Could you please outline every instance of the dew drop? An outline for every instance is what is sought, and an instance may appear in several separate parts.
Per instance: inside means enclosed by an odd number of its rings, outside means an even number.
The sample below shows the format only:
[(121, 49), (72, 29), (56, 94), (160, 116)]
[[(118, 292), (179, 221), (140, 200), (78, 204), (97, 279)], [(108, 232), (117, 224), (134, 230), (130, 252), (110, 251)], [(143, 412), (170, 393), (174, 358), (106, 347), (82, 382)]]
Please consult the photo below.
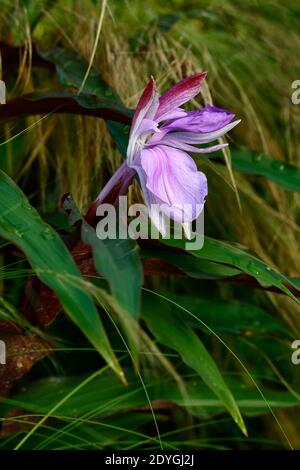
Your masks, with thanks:
[(262, 154), (254, 153), (256, 154), (253, 154), (252, 158), (253, 162), (258, 163), (260, 163), (262, 160)]
[(47, 227), (41, 234), (44, 239), (47, 240), (51, 240), (55, 238), (56, 237), (56, 233), (55, 232), (51, 227)]
[(286, 168), (285, 167), (284, 163), (283, 163), (279, 161), (274, 161), (272, 164), (272, 166), (275, 170), (282, 171)]
[(258, 276), (260, 273), (259, 268), (258, 270), (257, 266), (255, 262), (252, 261), (248, 263), (247, 268), (250, 273), (256, 276)]
[(10, 233), (11, 233), (19, 237), (19, 238), (23, 238), (22, 237), (27, 230), (29, 230), (30, 226), (26, 223), (20, 223), (22, 224), (7, 225), (4, 227), (7, 232)]
[(24, 201), (21, 206), (22, 206), (23, 209), (28, 210), (33, 210), (33, 209), (29, 202), (28, 201)]

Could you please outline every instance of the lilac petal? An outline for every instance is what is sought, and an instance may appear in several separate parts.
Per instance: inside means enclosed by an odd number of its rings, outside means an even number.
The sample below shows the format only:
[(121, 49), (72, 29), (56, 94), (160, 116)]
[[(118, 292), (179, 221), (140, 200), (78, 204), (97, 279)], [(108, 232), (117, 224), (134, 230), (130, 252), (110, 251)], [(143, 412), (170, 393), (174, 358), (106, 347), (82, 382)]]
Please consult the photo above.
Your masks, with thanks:
[(148, 149), (144, 149), (141, 153), (141, 165), (147, 176), (146, 187), (152, 194), (166, 205), (162, 210), (170, 217), (177, 221), (184, 222), (194, 220), (199, 214), (203, 208), (207, 191), (207, 182), (206, 177), (203, 173), (198, 171), (194, 160), (187, 154), (180, 150), (161, 145), (158, 145)]
[(155, 118), (158, 122), (162, 121), (166, 121), (183, 118), (184, 117), (188, 114), (187, 113), (183, 108), (178, 107), (174, 109), (171, 109), (165, 113), (160, 117), (155, 116)]
[[(156, 89), (156, 85), (155, 80), (151, 77), (138, 102), (133, 118), (132, 122), (131, 129), (134, 129), (139, 126), (142, 120), (146, 117), (150, 118), (150, 119), (154, 117), (156, 110), (151, 108), (159, 107), (157, 102), (156, 107), (154, 102), (157, 101), (158, 97)], [(151, 115), (153, 113), (153, 116), (149, 116), (149, 110)], [(152, 109), (152, 113), (151, 112)]]
[(196, 153), (201, 154), (206, 154), (215, 152), (221, 150), (229, 145), (228, 144), (228, 143), (219, 144), (207, 147), (198, 148), (181, 141), (180, 139), (174, 138), (173, 139), (171, 135), (162, 138), (159, 143), (159, 145), (165, 145), (169, 147), (175, 148), (188, 152)]
[(206, 76), (206, 72), (202, 72), (191, 76), (181, 81), (169, 89), (165, 94), (160, 97), (159, 102), (159, 107), (155, 117), (156, 120), (161, 121), (165, 119), (171, 119), (170, 112), (179, 107), (193, 98), (199, 93), (201, 85), (203, 81)]
[[(160, 144), (170, 145), (171, 146), (181, 148), (182, 150), (191, 151), (198, 153), (209, 153), (200, 149), (194, 150), (180, 144), (180, 141), (191, 144), (204, 143), (208, 143), (222, 136), (236, 125), (240, 120), (230, 124), (231, 119), (235, 116), (224, 109), (213, 107), (209, 105), (204, 109), (186, 113), (185, 117), (167, 122), (162, 126), (160, 128), (161, 132), (152, 136), (148, 142), (149, 145)], [(183, 131), (187, 130), (191, 132), (173, 132), (178, 129)], [(206, 129), (210, 129), (210, 132), (204, 132)], [(211, 151), (215, 151), (213, 148)]]
[[(165, 145), (179, 146), (181, 142), (184, 143), (193, 145), (209, 143), (223, 136), (238, 124), (241, 120), (237, 120), (228, 124), (219, 130), (208, 133), (179, 132), (173, 132), (165, 135), (160, 141)], [(168, 143), (172, 141), (172, 144)]]
[(159, 100), (154, 79), (153, 80), (152, 76), (139, 101), (136, 109), (134, 115), (129, 137), (129, 141), (127, 151), (127, 157), (128, 165), (131, 165), (136, 155), (136, 146), (139, 138), (141, 134), (145, 133), (145, 129), (148, 125), (148, 131), (149, 129), (149, 121), (153, 121), (151, 125), (155, 126), (153, 119), (157, 111), (159, 104)]
[(161, 133), (160, 129), (158, 127), (158, 123), (155, 121), (154, 120), (145, 118), (146, 119), (143, 119), (139, 127), (139, 135), (141, 135), (145, 133), (152, 132), (157, 133)]
[(163, 127), (164, 129), (175, 130), (184, 130), (197, 133), (207, 133), (219, 130), (231, 122), (235, 115), (224, 109), (215, 107), (215, 106), (206, 105), (204, 109), (187, 112), (185, 116), (167, 123)]
[(161, 140), (165, 137), (168, 132), (169, 132), (168, 129), (164, 129), (163, 127), (160, 127), (159, 130), (161, 132), (153, 134), (147, 142), (147, 146), (151, 146), (155, 145), (160, 144)]
[(123, 194), (122, 190), (123, 191), (127, 189), (133, 178), (135, 174), (134, 170), (128, 166), (125, 160), (116, 171), (97, 196), (96, 201), (97, 205), (102, 204), (111, 194), (115, 192), (114, 190), (117, 186), (119, 195)]
[(167, 230), (166, 225), (165, 214), (160, 211), (159, 208), (163, 202), (154, 196), (155, 195), (148, 190), (147, 185), (147, 176), (145, 172), (142, 167), (137, 165), (133, 168), (137, 171), (144, 196), (145, 202), (147, 206), (148, 210), (149, 217), (150, 217), (153, 224), (162, 235), (165, 236), (167, 235)]

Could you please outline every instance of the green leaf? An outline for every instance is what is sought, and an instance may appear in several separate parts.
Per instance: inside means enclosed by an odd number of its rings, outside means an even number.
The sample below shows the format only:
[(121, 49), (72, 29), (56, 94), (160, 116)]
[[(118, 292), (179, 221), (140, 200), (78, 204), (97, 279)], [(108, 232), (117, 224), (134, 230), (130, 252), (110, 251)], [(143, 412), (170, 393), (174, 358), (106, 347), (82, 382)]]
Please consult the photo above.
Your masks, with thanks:
[(286, 189), (293, 191), (300, 191), (300, 168), (295, 167), (284, 162), (276, 160), (261, 153), (259, 153), (246, 149), (241, 150), (231, 150), (233, 168), (241, 173), (253, 175), (260, 175), (265, 177)]
[(244, 434), (247, 434), (246, 428), (235, 400), (231, 392), (225, 382), (215, 362), (212, 357), (208, 352), (200, 339), (192, 329), (182, 317), (182, 311), (179, 316), (173, 304), (172, 308), (156, 298), (146, 295), (143, 305), (142, 315), (147, 325), (159, 342), (177, 351), (188, 366), (197, 371), (206, 384), (222, 402), (229, 412)]
[(289, 339), (293, 339), (293, 335), (289, 331), (281, 322), (256, 305), (235, 301), (227, 301), (215, 298), (209, 299), (203, 299), (198, 296), (184, 295), (176, 295), (168, 294), (169, 298), (178, 303), (188, 310), (192, 312), (195, 318), (189, 316), (186, 320), (195, 328), (200, 328), (207, 332), (207, 329), (196, 319), (198, 318), (218, 333), (228, 333), (250, 337), (255, 335), (255, 337), (268, 335), (272, 336), (279, 335)]
[(161, 31), (165, 33), (172, 29), (173, 26), (179, 21), (182, 16), (181, 14), (177, 13), (169, 13), (161, 15), (157, 18), (157, 26)]
[(122, 239), (112, 239), (108, 238), (103, 240), (97, 237), (96, 230), (89, 225), (82, 217), (70, 194), (64, 201), (64, 209), (68, 211), (71, 223), (81, 220), (82, 227), (81, 234), (83, 242), (92, 247), (93, 257), (96, 269), (108, 282), (112, 294), (122, 308), (126, 310), (133, 318), (137, 318), (140, 310), (140, 303), (141, 289), (143, 282), (143, 272), (141, 263), (138, 254), (139, 249), (137, 243), (129, 237)]
[(126, 155), (129, 137), (130, 127), (129, 125), (125, 125), (121, 123), (114, 121), (112, 121), (108, 120), (107, 122), (106, 120), (107, 127), (110, 133), (112, 138), (116, 145), (119, 151), (123, 158), (126, 158)]
[(102, 240), (97, 237), (95, 230), (86, 223), (83, 223), (82, 232), (83, 241), (92, 246), (93, 253), (93, 257), (97, 271), (107, 280), (110, 286), (111, 292), (121, 307), (128, 311), (134, 318), (138, 317), (140, 306), (140, 299), (143, 276), (142, 267), (138, 255), (138, 246), (135, 241), (129, 238), (125, 239), (108, 239)]
[[(51, 62), (55, 65), (57, 75), (61, 84), (68, 87), (75, 87), (80, 88), (88, 68), (88, 62), (81, 56), (73, 50), (56, 47), (56, 48), (45, 51), (39, 50), (39, 54), (45, 59)], [(99, 72), (92, 66), (87, 79), (85, 82), (82, 92), (86, 94), (90, 94), (100, 96), (104, 96), (119, 102), (120, 104), (120, 100), (116, 92), (103, 81)]]
[(182, 272), (191, 277), (199, 279), (225, 279), (223, 278), (239, 275), (241, 271), (232, 267), (210, 261), (202, 260), (201, 265), (197, 259), (184, 252), (180, 253), (176, 252), (176, 253), (163, 249), (158, 249), (158, 247), (150, 248), (146, 246), (142, 248), (142, 258), (147, 259), (158, 259), (166, 262), (180, 269)]
[[(129, 382), (126, 388), (111, 372), (106, 372), (88, 383), (66, 400), (63, 399), (82, 384), (86, 377), (58, 377), (39, 380), (34, 383), (26, 390), (10, 398), (2, 398), (1, 416), (13, 406), (37, 413), (46, 414), (61, 401), (61, 405), (55, 409), (55, 416), (78, 418), (96, 410), (98, 417), (113, 416), (114, 413), (125, 412), (147, 405), (147, 398), (143, 387), (137, 376), (129, 370), (125, 372)], [(187, 396), (183, 396), (173, 380), (168, 377), (154, 377), (152, 373), (146, 373), (143, 378), (145, 384), (151, 400), (167, 400), (183, 407), (187, 407), (195, 416), (206, 417), (224, 412), (224, 403), (195, 375), (184, 378), (187, 390)], [(270, 388), (264, 390), (265, 401), (254, 387), (250, 386), (243, 382), (241, 377), (233, 379), (228, 375), (226, 379), (234, 392), (237, 402), (244, 414), (256, 416), (270, 412), (268, 405), (274, 409), (281, 408), (288, 408), (299, 405), (299, 400), (288, 392), (276, 390), (277, 382), (274, 383), (274, 390)]]
[[(62, 85), (80, 88), (84, 78), (88, 65), (87, 61), (81, 56), (74, 51), (60, 48), (56, 48), (45, 51), (39, 51), (40, 55), (45, 59), (50, 61), (55, 65), (58, 78)], [(93, 66), (83, 88), (83, 93), (95, 95), (99, 97), (105, 97), (109, 98), (124, 109), (125, 109), (120, 98), (114, 89), (109, 86), (102, 78), (99, 72)], [(122, 156), (126, 158), (126, 153), (128, 141), (129, 130), (130, 126), (114, 121), (107, 120), (106, 123), (109, 131)], [(127, 110), (128, 115), (132, 117), (132, 111)]]
[[(296, 298), (285, 285), (285, 283), (289, 283), (297, 288), (291, 279), (277, 272), (245, 248), (239, 245), (213, 239), (209, 237), (205, 237), (204, 244), (201, 249), (193, 250), (189, 250), (190, 255), (202, 260), (207, 260), (235, 267), (241, 271), (255, 278), (262, 286), (267, 287), (274, 286), (282, 291), (298, 302)], [(185, 249), (186, 240), (172, 239), (161, 239), (162, 242), (170, 246), (178, 248)]]
[(95, 305), (83, 285), (81, 275), (65, 245), (55, 230), (43, 221), (36, 210), (31, 206), (23, 193), (13, 181), (4, 173), (0, 171), (0, 235), (18, 246), (25, 254), (40, 280), (53, 290), (57, 295), (63, 307), (70, 317), (114, 370), (122, 377), (122, 372), (110, 345)]
[[(131, 314), (135, 318), (139, 316), (141, 289), (143, 282), (143, 276), (142, 267), (138, 255), (138, 245), (134, 241), (129, 239), (123, 240), (108, 240), (100, 241), (95, 239), (93, 234), (93, 241), (92, 241), (94, 261), (97, 269), (109, 282), (112, 294), (123, 308)], [(90, 232), (88, 239), (91, 241)]]

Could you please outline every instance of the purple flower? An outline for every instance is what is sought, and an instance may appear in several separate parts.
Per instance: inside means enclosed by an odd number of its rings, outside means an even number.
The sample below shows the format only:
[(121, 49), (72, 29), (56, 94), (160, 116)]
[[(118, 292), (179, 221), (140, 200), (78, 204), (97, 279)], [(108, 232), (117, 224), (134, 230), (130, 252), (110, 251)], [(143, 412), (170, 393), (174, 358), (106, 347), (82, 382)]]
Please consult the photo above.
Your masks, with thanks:
[(183, 224), (184, 228), (193, 220), (197, 218), (203, 209), (207, 192), (207, 180), (205, 174), (197, 170), (195, 162), (186, 152), (205, 154), (219, 150), (228, 144), (221, 144), (199, 148), (194, 145), (210, 143), (223, 136), (240, 121), (231, 122), (235, 115), (227, 111), (207, 104), (204, 109), (187, 112), (180, 106), (192, 99), (198, 94), (206, 73), (202, 72), (186, 78), (174, 86), (159, 98), (154, 79), (150, 79), (136, 107), (130, 132), (127, 154), (127, 165), (137, 172), (151, 219), (154, 224), (161, 233), (165, 234), (165, 215)]

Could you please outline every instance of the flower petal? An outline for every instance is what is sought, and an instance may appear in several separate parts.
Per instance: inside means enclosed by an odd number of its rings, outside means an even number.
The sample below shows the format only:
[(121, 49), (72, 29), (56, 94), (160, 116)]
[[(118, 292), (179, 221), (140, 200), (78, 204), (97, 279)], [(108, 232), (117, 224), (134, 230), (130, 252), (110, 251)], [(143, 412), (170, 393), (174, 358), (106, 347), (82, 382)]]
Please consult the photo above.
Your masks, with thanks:
[(160, 97), (159, 102), (159, 107), (157, 112), (154, 118), (159, 121), (172, 118), (170, 113), (183, 104), (189, 101), (193, 98), (199, 93), (201, 85), (207, 73), (206, 72), (202, 72), (191, 76), (181, 81), (169, 89), (165, 94)]
[[(183, 143), (194, 145), (201, 144), (209, 143), (214, 141), (223, 136), (238, 124), (241, 120), (237, 120), (228, 124), (222, 128), (213, 132), (205, 133), (181, 132), (174, 132), (166, 134), (160, 134), (163, 136), (160, 140), (160, 144), (176, 146), (176, 147)], [(164, 132), (164, 129), (161, 130)]]
[(190, 132), (201, 133), (207, 133), (219, 130), (231, 122), (235, 115), (224, 109), (209, 105), (206, 105), (203, 109), (187, 112), (185, 116), (167, 123), (163, 127), (164, 129), (173, 130), (185, 130)]
[(166, 113), (160, 121), (163, 120), (170, 120), (182, 118), (186, 116), (187, 114), (187, 113), (183, 108), (179, 107), (176, 108), (171, 110)]
[(158, 94), (156, 90), (156, 85), (154, 79), (151, 77), (139, 101), (135, 111), (130, 131), (128, 146), (127, 151), (127, 160), (129, 167), (133, 161), (136, 156), (137, 150), (136, 146), (140, 135), (145, 133), (145, 128), (149, 127), (149, 123), (152, 122), (152, 126), (156, 127), (153, 119), (157, 111), (159, 104), (159, 99)]
[(201, 154), (206, 154), (215, 152), (221, 150), (229, 145), (227, 144), (229, 143), (224, 143), (206, 147), (199, 148), (192, 145), (190, 145), (184, 142), (179, 139), (174, 138), (173, 139), (171, 135), (162, 138), (159, 143), (159, 145), (166, 145), (169, 147), (173, 147), (173, 148), (182, 150), (188, 152), (196, 153)]
[[(141, 121), (146, 117), (150, 119), (153, 118), (156, 111), (152, 109), (152, 113), (151, 112), (151, 108), (158, 108), (159, 104), (154, 102), (158, 100), (158, 95), (156, 89), (156, 85), (155, 80), (151, 77), (139, 100), (133, 117), (131, 129), (133, 130), (140, 125)], [(149, 115), (149, 114), (153, 114), (153, 116)]]
[(166, 225), (165, 214), (160, 211), (159, 209), (162, 203), (162, 201), (155, 197), (155, 195), (148, 190), (147, 185), (147, 176), (145, 172), (141, 166), (135, 166), (135, 170), (137, 171), (144, 196), (145, 202), (147, 206), (149, 216), (153, 224), (162, 235), (165, 236), (167, 235), (167, 230)]
[(165, 203), (162, 209), (168, 216), (179, 222), (185, 222), (193, 220), (199, 215), (203, 208), (207, 191), (207, 180), (205, 175), (199, 171), (193, 159), (183, 151), (162, 145), (158, 145), (149, 149), (145, 149), (141, 152), (140, 163), (147, 176), (146, 187), (157, 199)]
[(155, 121), (151, 119), (146, 118), (144, 119), (143, 119), (139, 127), (139, 135), (150, 132), (156, 133), (160, 133), (161, 132), (159, 128), (158, 127), (158, 123)]

